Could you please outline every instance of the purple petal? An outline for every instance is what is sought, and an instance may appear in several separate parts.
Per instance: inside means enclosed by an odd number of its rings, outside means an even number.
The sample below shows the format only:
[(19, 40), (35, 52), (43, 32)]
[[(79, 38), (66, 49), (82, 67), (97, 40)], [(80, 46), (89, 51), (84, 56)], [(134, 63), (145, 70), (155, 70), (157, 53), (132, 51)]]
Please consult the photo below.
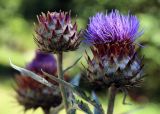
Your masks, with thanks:
[(136, 38), (140, 36), (142, 33), (143, 32), (139, 31), (139, 21), (136, 16), (130, 14), (126, 15), (121, 14), (118, 10), (113, 10), (109, 13), (105, 13), (107, 14), (102, 13), (98, 13), (94, 16), (90, 18), (89, 22), (88, 27), (85, 32), (84, 37), (85, 35), (85, 42), (92, 44), (98, 44), (110, 42), (120, 41), (124, 41), (129, 40), (133, 42)]

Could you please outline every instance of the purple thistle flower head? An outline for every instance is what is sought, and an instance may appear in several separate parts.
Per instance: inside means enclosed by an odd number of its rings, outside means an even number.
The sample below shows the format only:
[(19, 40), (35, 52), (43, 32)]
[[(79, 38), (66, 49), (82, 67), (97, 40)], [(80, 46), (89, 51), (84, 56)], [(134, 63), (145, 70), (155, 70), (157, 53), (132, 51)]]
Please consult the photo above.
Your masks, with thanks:
[(46, 53), (38, 51), (37, 50), (35, 57), (30, 63), (26, 65), (26, 69), (27, 69), (39, 75), (39, 76), (44, 78), (53, 84), (54, 88), (50, 88), (36, 81), (30, 77), (21, 75), (17, 75), (16, 77), (16, 81), (17, 87), (15, 90), (17, 94), (16, 98), (19, 104), (23, 106), (25, 110), (25, 111), (31, 109), (36, 109), (40, 107), (44, 110), (49, 110), (52, 106), (53, 108), (59, 106), (62, 102), (62, 97), (60, 92), (58, 83), (50, 79), (47, 78), (49, 77), (44, 76), (41, 70), (42, 69), (48, 73), (53, 75), (56, 76), (57, 66), (56, 61), (53, 55), (51, 54)]
[(90, 58), (86, 52), (86, 58), (88, 65), (86, 79), (92, 85), (99, 89), (99, 87), (109, 87), (113, 84), (118, 88), (125, 88), (134, 87), (138, 85), (142, 80), (142, 72), (143, 64), (139, 60), (136, 53), (136, 45), (134, 42), (142, 33), (139, 29), (139, 22), (136, 16), (130, 15), (132, 14), (125, 15), (121, 14), (118, 10), (112, 10), (111, 13), (103, 14), (105, 13), (98, 13), (90, 19), (88, 26), (88, 27), (85, 32), (85, 41), (87, 44), (91, 44), (91, 50), (94, 58)]
[(90, 44), (102, 44), (112, 42), (121, 42), (128, 41), (128, 40), (132, 42), (138, 37), (142, 34), (142, 31), (139, 31), (139, 21), (136, 16), (130, 14), (126, 15), (121, 14), (118, 10), (113, 10), (109, 13), (105, 13), (107, 14), (102, 13), (98, 13), (94, 16), (90, 18), (87, 30), (85, 32), (85, 42), (89, 43)]
[(27, 65), (26, 68), (30, 70), (35, 72), (36, 73), (40, 74), (42, 73), (41, 70), (42, 69), (48, 73), (53, 74), (55, 74), (57, 70), (57, 64), (55, 59), (53, 55), (51, 54), (46, 53), (38, 51), (37, 50), (36, 55), (32, 62)]

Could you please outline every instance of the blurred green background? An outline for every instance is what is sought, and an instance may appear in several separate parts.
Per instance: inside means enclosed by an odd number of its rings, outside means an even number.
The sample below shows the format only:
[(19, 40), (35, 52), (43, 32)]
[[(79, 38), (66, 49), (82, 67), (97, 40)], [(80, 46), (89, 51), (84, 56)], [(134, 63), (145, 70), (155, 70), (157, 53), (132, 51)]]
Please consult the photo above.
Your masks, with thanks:
[[(144, 29), (144, 34), (136, 41), (141, 43), (144, 46), (142, 50), (140, 50), (140, 55), (144, 55), (145, 59), (144, 58), (145, 67), (144, 71), (147, 76), (144, 82), (143, 87), (136, 90), (132, 96), (132, 98), (128, 98), (129, 102), (133, 104), (132, 106), (124, 106), (121, 104), (122, 96), (121, 94), (118, 96), (116, 106), (116, 114), (122, 114), (127, 111), (131, 110), (130, 112), (134, 114), (159, 114), (160, 100), (160, 0), (0, 0), (0, 114), (23, 114), (23, 108), (19, 106), (15, 99), (14, 100), (15, 93), (12, 87), (14, 83), (13, 79), (15, 72), (9, 65), (8, 58), (11, 58), (13, 62), (17, 65), (23, 66), (27, 63), (33, 58), (36, 47), (33, 40), (33, 35), (34, 33), (33, 28), (33, 24), (36, 20), (36, 15), (42, 12), (53, 11), (60, 11), (58, 10), (67, 11), (72, 10), (72, 16), (74, 19), (77, 15), (77, 22), (79, 26), (79, 29), (85, 29), (89, 17), (100, 11), (109, 11), (113, 9), (117, 9), (126, 14), (129, 10), (133, 14), (137, 15), (139, 19), (141, 24), (141, 28)], [(70, 65), (74, 60), (84, 52), (86, 46), (81, 46), (77, 52), (70, 52), (65, 54), (65, 67)], [(40, 114), (43, 112), (39, 109), (35, 111), (28, 111), (27, 114)], [(77, 68), (69, 73), (72, 75), (76, 74), (79, 71), (79, 67), (75, 67)], [(138, 107), (142, 107), (140, 111)], [(106, 97), (102, 98), (106, 100)]]

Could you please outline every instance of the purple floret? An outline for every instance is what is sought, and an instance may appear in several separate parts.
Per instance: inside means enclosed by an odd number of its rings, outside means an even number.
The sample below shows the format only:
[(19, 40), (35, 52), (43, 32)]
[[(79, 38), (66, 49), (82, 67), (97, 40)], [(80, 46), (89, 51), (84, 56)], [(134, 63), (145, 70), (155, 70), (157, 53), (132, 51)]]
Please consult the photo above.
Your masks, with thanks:
[(100, 44), (112, 42), (123, 41), (129, 40), (132, 42), (138, 37), (142, 34), (142, 31), (139, 31), (139, 21), (136, 16), (130, 14), (126, 15), (121, 14), (118, 10), (113, 10), (109, 13), (105, 13), (107, 14), (102, 13), (98, 13), (94, 16), (90, 18), (89, 22), (88, 27), (85, 32), (85, 42), (89, 43), (90, 44)]
[(28, 64), (26, 68), (29, 70), (33, 71), (37, 73), (41, 73), (41, 69), (42, 69), (46, 72), (52, 74), (56, 73), (57, 69), (57, 64), (55, 59), (53, 55), (51, 54), (45, 53), (38, 51), (37, 50), (36, 55), (32, 62)]

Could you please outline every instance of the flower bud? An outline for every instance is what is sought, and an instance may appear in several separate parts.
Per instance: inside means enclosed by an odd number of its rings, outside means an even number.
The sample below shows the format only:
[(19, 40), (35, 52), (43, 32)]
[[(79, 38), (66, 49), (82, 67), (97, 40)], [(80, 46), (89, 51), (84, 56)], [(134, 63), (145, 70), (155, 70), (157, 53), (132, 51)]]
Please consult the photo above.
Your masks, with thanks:
[(62, 101), (62, 99), (58, 84), (53, 81), (48, 79), (42, 75), (41, 69), (42, 69), (47, 72), (53, 74), (51, 75), (56, 75), (56, 70), (57, 70), (55, 58), (50, 54), (48, 54), (40, 52), (36, 52), (36, 55), (32, 62), (27, 65), (26, 68), (26, 69), (30, 70), (38, 75), (43, 77), (49, 81), (53, 83), (54, 87), (50, 88), (44, 85), (29, 77), (21, 75), (17, 75), (16, 78), (17, 88), (15, 89), (17, 93), (17, 94), (16, 98), (20, 105), (24, 106), (25, 111), (26, 110), (31, 109), (36, 109), (39, 107), (40, 107), (45, 110), (49, 110), (52, 107), (56, 107), (60, 105)]
[(80, 38), (80, 32), (77, 31), (77, 23), (72, 24), (70, 14), (70, 12), (61, 12), (61, 10), (58, 14), (58, 12), (49, 12), (46, 14), (42, 13), (42, 15), (37, 16), (38, 22), (37, 26), (36, 24), (35, 26), (35, 30), (36, 34), (34, 38), (34, 39), (40, 50), (46, 52), (51, 52), (55, 53), (65, 51), (71, 51), (77, 49), (81, 41)]

